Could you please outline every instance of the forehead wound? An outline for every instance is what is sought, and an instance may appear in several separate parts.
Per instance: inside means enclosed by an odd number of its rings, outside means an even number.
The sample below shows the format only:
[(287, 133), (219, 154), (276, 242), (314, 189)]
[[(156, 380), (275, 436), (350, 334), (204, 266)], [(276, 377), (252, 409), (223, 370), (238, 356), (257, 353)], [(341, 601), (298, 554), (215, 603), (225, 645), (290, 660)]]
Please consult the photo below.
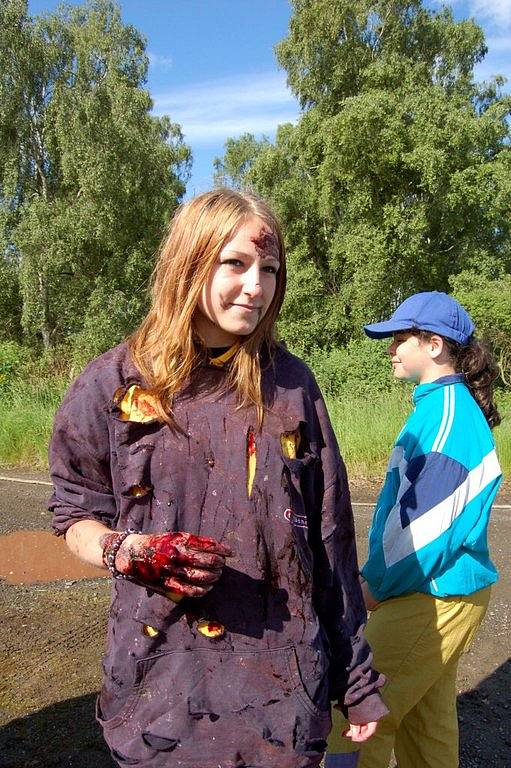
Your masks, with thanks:
[(253, 242), (260, 256), (270, 256), (276, 259), (279, 259), (279, 250), (277, 237), (274, 233), (268, 230), (260, 230), (259, 233), (251, 238), (251, 242)]

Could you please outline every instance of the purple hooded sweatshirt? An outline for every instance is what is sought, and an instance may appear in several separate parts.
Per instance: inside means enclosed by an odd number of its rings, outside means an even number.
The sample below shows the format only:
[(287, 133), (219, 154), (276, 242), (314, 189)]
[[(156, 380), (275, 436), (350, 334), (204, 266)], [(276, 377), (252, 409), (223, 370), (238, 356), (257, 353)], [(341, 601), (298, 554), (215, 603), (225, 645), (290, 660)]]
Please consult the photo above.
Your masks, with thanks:
[[(237, 409), (235, 393), (225, 389), (226, 370), (204, 364), (194, 384), (174, 399), (174, 414), (179, 430), (161, 423), (124, 420), (118, 402), (132, 385), (146, 386), (123, 344), (93, 361), (71, 386), (56, 416), (49, 456), (54, 490), (50, 503), (57, 535), (82, 519), (95, 519), (114, 529), (134, 528), (143, 532), (184, 531), (215, 538), (233, 549), (219, 581), (205, 597), (174, 602), (130, 581), (114, 580), (102, 687), (97, 710), (111, 754), (121, 766), (134, 765), (144, 768), (314, 768), (319, 765), (331, 726), (330, 701), (338, 701), (352, 723), (372, 722), (387, 713), (378, 693), (384, 678), (371, 668), (371, 652), (361, 633), (366, 617), (359, 584), (353, 520), (346, 474), (322, 397), (309, 368), (279, 345), (263, 374), (263, 389), (270, 404), (262, 430), (258, 432), (253, 409)], [(249, 432), (255, 433), (257, 463), (251, 493), (247, 492), (247, 444)], [(297, 458), (288, 458), (281, 445), (284, 433), (299, 435)], [(210, 637), (200, 631), (210, 623), (218, 629)]]

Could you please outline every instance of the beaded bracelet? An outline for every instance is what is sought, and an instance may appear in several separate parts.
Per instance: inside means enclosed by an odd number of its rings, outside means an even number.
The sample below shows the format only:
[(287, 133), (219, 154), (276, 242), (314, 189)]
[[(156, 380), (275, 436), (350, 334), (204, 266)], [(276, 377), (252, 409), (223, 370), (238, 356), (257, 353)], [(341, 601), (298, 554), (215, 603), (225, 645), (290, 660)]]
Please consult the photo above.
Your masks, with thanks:
[(116, 539), (110, 544), (107, 543), (103, 551), (103, 561), (115, 579), (121, 579), (130, 580), (130, 576), (121, 573), (116, 567), (115, 562), (117, 554), (122, 544), (127, 537), (132, 534), (140, 534), (142, 532), (131, 528), (119, 533), (118, 532)]

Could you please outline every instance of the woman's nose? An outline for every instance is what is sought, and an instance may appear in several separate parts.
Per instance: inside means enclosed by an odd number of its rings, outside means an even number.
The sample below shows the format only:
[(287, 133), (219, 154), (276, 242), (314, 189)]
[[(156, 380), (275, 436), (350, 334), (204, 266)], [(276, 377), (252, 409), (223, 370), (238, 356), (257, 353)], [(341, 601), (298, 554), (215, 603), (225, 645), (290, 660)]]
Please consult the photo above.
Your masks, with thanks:
[(262, 295), (261, 277), (259, 271), (260, 270), (252, 269), (247, 271), (245, 277), (243, 289), (246, 294), (253, 297)]

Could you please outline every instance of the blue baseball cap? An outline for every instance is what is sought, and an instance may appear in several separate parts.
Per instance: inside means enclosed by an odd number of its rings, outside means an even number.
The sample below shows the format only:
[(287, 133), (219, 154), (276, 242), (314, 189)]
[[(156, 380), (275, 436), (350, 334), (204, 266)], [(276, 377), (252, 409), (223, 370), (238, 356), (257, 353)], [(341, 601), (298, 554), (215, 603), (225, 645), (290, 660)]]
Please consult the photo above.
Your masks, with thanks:
[(392, 336), (395, 332), (408, 330), (414, 328), (438, 334), (453, 340), (465, 347), (475, 329), (472, 319), (463, 307), (452, 297), (442, 292), (433, 291), (414, 294), (401, 303), (387, 321), (365, 325), (364, 330), (368, 337), (378, 339)]

